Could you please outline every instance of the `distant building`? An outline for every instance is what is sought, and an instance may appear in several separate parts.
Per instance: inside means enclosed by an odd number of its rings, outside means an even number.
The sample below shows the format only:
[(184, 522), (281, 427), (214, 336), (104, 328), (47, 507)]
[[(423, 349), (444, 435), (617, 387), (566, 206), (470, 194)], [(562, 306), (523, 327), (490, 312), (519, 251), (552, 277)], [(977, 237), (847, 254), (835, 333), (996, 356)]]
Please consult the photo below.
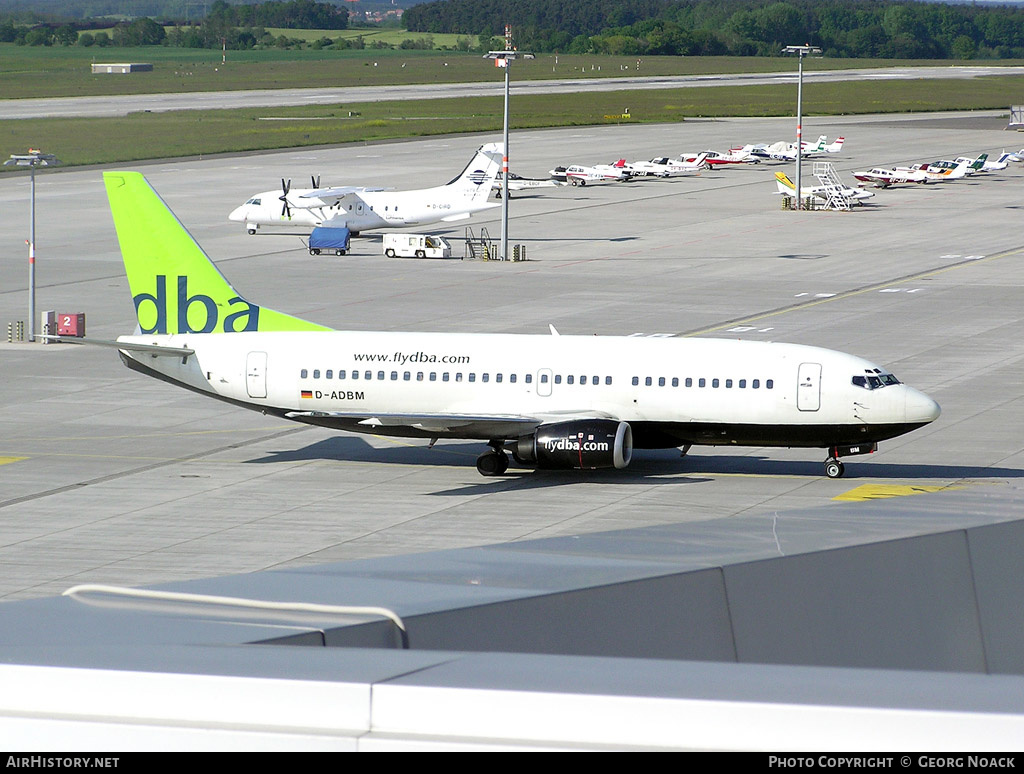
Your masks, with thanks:
[(152, 63), (93, 63), (90, 71), (94, 74), (128, 73), (150, 71), (154, 69)]

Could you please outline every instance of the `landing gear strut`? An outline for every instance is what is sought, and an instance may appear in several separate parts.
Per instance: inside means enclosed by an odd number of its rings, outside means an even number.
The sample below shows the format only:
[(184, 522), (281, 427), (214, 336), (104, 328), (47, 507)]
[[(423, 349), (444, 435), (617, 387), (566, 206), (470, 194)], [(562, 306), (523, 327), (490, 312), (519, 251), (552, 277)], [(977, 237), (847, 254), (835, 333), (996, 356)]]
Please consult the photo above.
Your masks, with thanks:
[(507, 471), (509, 463), (508, 455), (504, 451), (501, 441), (493, 441), (489, 444), (491, 449), (479, 456), (476, 462), (477, 469), (480, 474), (488, 477), (499, 476), (503, 474)]
[(845, 466), (839, 459), (840, 456), (844, 456), (870, 454), (877, 450), (877, 443), (873, 442), (853, 445), (839, 446), (829, 447), (829, 457), (824, 463), (825, 475), (830, 478), (841, 478), (845, 472)]

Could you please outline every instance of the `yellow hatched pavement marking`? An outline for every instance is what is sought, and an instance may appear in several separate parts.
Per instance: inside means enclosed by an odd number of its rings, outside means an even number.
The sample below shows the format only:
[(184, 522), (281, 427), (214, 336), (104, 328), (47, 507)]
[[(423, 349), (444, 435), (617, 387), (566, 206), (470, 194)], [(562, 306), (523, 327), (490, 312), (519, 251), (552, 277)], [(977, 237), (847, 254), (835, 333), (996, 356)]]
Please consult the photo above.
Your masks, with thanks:
[(833, 498), (838, 501), (863, 501), (938, 492), (938, 491), (964, 489), (964, 486), (920, 485), (865, 484)]

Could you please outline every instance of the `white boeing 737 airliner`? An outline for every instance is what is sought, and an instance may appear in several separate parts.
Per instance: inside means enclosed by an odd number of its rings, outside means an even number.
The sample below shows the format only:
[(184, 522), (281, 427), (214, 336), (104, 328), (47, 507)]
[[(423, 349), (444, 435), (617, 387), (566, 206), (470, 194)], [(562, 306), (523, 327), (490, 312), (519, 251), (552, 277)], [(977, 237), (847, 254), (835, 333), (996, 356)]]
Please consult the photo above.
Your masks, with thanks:
[(139, 173), (111, 172), (103, 174), (138, 319), (137, 333), (112, 341), (128, 368), (236, 405), (304, 423), (348, 431), (408, 437), (480, 439), (490, 447), (476, 462), (481, 475), (502, 475), (513, 457), (520, 464), (542, 468), (625, 468), (635, 448), (689, 448), (691, 444), (827, 448), (826, 475), (842, 476), (840, 456), (873, 452), (878, 442), (909, 432), (938, 418), (939, 406), (925, 394), (900, 382), (887, 370), (857, 356), (810, 346), (720, 339), (577, 336), (537, 335), (335, 331), (252, 303), (239, 296)]

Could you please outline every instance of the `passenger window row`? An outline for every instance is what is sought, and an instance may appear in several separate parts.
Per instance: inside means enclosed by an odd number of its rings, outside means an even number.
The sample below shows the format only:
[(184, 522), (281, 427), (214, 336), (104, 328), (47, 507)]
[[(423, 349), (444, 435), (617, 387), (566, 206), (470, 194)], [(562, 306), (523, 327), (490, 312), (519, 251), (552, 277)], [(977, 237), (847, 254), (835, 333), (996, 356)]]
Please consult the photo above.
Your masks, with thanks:
[[(643, 381), (644, 386), (655, 386), (664, 387), (670, 385), (678, 388), (681, 384), (688, 389), (695, 385), (699, 388), (704, 388), (708, 386), (715, 389), (722, 387), (729, 389), (735, 388), (742, 389), (750, 388), (759, 390), (762, 386), (761, 379), (741, 379), (735, 380), (730, 378), (724, 379), (716, 378), (708, 379), (703, 377), (695, 379), (690, 376), (682, 380), (675, 376), (669, 380), (665, 377), (654, 377), (646, 376)], [(763, 384), (764, 388), (770, 390), (774, 388), (774, 379), (766, 379)], [(640, 377), (634, 376), (631, 385), (640, 386)]]
[[(506, 383), (514, 384), (518, 382), (518, 374), (489, 373), (431, 372), (351, 370), (312, 369), (311, 379), (365, 380), (464, 382), (476, 383), (478, 379), (482, 383)], [(643, 386), (676, 387), (721, 388), (758, 389), (762, 387), (762, 380), (706, 378), (648, 377), (643, 378)], [(609, 386), (613, 384), (613, 378), (609, 376), (569, 375), (541, 373), (538, 380), (542, 385), (548, 383), (584, 386), (589, 384), (595, 386), (602, 384)], [(521, 380), (528, 385), (533, 382), (533, 373), (526, 373)], [(300, 369), (300, 379), (310, 379), (310, 369)], [(774, 389), (774, 380), (768, 379), (763, 382), (764, 389)], [(633, 376), (632, 386), (641, 385), (641, 377)]]
[[(372, 371), (320, 369), (300, 369), (300, 379), (307, 379), (369, 380), (414, 381), (468, 382), (497, 383), (516, 384), (519, 380), (517, 373), (505, 374), (450, 372)], [(611, 385), (613, 381), (611, 376), (566, 375), (564, 379), (564, 383), (570, 385)], [(531, 372), (522, 376), (522, 383), (533, 384), (534, 376)], [(541, 373), (539, 383), (547, 384), (552, 378), (548, 373)], [(563, 384), (562, 375), (553, 375), (554, 384)]]

